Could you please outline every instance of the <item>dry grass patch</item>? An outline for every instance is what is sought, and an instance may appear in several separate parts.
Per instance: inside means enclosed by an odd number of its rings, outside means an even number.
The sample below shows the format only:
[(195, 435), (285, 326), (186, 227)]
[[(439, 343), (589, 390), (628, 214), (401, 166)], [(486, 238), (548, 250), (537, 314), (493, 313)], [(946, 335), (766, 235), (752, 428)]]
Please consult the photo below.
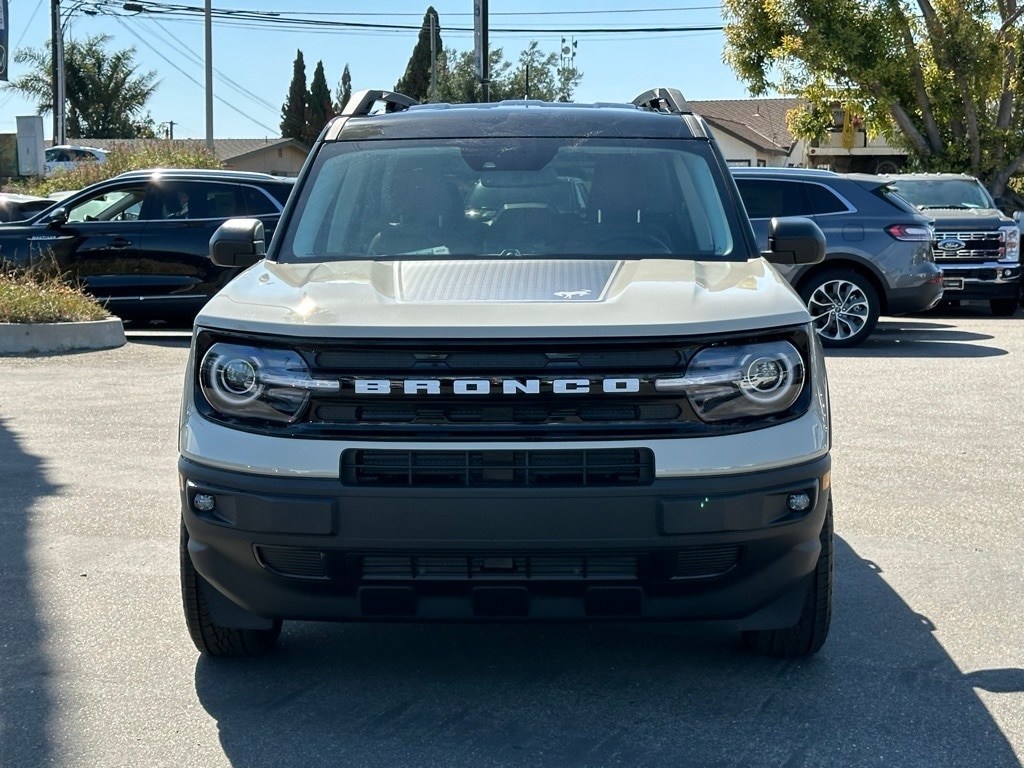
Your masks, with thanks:
[(25, 324), (34, 323), (76, 322), (102, 320), (110, 317), (110, 313), (91, 297), (85, 294), (77, 287), (69, 284), (58, 274), (41, 270), (10, 270), (0, 272), (0, 322)]

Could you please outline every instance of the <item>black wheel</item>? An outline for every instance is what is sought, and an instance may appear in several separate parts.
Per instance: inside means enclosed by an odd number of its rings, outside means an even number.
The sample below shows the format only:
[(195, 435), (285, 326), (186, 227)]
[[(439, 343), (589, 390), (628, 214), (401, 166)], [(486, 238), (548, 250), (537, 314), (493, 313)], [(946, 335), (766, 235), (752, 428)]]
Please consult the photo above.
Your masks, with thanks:
[(810, 587), (799, 620), (794, 626), (782, 629), (746, 631), (742, 633), (743, 642), (757, 653), (776, 656), (800, 656), (814, 654), (822, 647), (827, 637), (831, 618), (833, 589), (833, 524), (832, 505), (830, 501), (820, 537), (821, 549)]
[(993, 316), (1000, 317), (1009, 317), (1015, 314), (1019, 305), (1019, 300), (1010, 298), (1002, 299), (991, 299), (989, 303)]
[(204, 590), (214, 589), (195, 570), (188, 552), (188, 533), (182, 523), (180, 541), (180, 569), (182, 596), (186, 624), (190, 635), (198, 650), (209, 656), (249, 656), (265, 654), (273, 648), (281, 631), (281, 620), (275, 620), (271, 629), (241, 629), (221, 626), (214, 622), (209, 611)]
[(824, 346), (833, 347), (850, 347), (861, 343), (870, 335), (876, 324), (880, 313), (880, 304), (877, 292), (867, 278), (860, 273), (850, 270), (837, 269), (823, 271), (811, 276), (800, 288), (800, 294), (806, 303), (811, 314), (813, 324)]

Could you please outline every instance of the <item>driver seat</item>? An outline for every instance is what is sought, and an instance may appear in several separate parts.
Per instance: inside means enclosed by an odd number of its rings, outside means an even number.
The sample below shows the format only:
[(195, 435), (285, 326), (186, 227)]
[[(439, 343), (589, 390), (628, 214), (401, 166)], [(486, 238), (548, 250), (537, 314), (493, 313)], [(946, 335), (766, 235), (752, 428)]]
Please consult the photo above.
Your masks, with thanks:
[(600, 159), (595, 166), (590, 189), (587, 218), (593, 242), (620, 240), (624, 242), (634, 240), (639, 244), (645, 241), (662, 241), (667, 252), (674, 252), (676, 245), (668, 230), (655, 212), (670, 204), (674, 198), (669, 187), (666, 168), (645, 162), (643, 158), (626, 154)]

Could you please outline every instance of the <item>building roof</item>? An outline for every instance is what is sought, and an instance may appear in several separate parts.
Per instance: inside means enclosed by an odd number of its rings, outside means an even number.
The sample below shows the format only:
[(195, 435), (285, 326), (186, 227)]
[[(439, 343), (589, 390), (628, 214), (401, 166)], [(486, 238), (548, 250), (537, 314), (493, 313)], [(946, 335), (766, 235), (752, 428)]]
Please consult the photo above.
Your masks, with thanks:
[(786, 113), (801, 105), (801, 100), (794, 98), (768, 99), (689, 101), (690, 106), (714, 128), (725, 132), (765, 153), (772, 154), (788, 154), (795, 140), (787, 126)]
[[(279, 148), (291, 145), (306, 155), (309, 149), (306, 145), (296, 140), (275, 137), (262, 139), (214, 139), (214, 153), (220, 162), (229, 162), (262, 151)], [(76, 139), (74, 143), (105, 150), (109, 150), (117, 145), (129, 148), (137, 146), (158, 143), (163, 144), (169, 141), (162, 139), (97, 139)], [(205, 141), (201, 139), (174, 139), (172, 143), (177, 146), (192, 149), (205, 147)], [(53, 142), (47, 142), (48, 146)]]

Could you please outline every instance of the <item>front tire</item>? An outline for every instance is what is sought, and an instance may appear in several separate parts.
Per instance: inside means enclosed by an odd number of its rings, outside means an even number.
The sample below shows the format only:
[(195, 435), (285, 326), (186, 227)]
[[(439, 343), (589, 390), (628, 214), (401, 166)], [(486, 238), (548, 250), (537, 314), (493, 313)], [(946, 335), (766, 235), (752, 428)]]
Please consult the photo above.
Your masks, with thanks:
[(835, 269), (824, 271), (811, 276), (801, 287), (800, 292), (811, 314), (813, 324), (823, 345), (827, 347), (851, 347), (862, 343), (873, 331), (880, 313), (880, 303), (877, 292), (866, 276), (852, 270)]
[(188, 551), (188, 533), (182, 523), (180, 539), (180, 569), (182, 596), (186, 624), (191, 638), (199, 651), (209, 656), (230, 657), (262, 655), (270, 651), (275, 645), (281, 630), (282, 621), (275, 620), (271, 629), (241, 629), (221, 626), (214, 621), (210, 612), (204, 591), (214, 589), (195, 569)]
[(1015, 314), (1019, 305), (1019, 299), (991, 299), (989, 303), (993, 316), (998, 317), (1009, 317)]
[(754, 630), (742, 632), (742, 640), (752, 650), (761, 654), (775, 656), (802, 656), (814, 654), (821, 649), (828, 635), (832, 610), (834, 557), (832, 504), (830, 499), (822, 530), (819, 537), (821, 549), (799, 620), (793, 627), (769, 630)]

